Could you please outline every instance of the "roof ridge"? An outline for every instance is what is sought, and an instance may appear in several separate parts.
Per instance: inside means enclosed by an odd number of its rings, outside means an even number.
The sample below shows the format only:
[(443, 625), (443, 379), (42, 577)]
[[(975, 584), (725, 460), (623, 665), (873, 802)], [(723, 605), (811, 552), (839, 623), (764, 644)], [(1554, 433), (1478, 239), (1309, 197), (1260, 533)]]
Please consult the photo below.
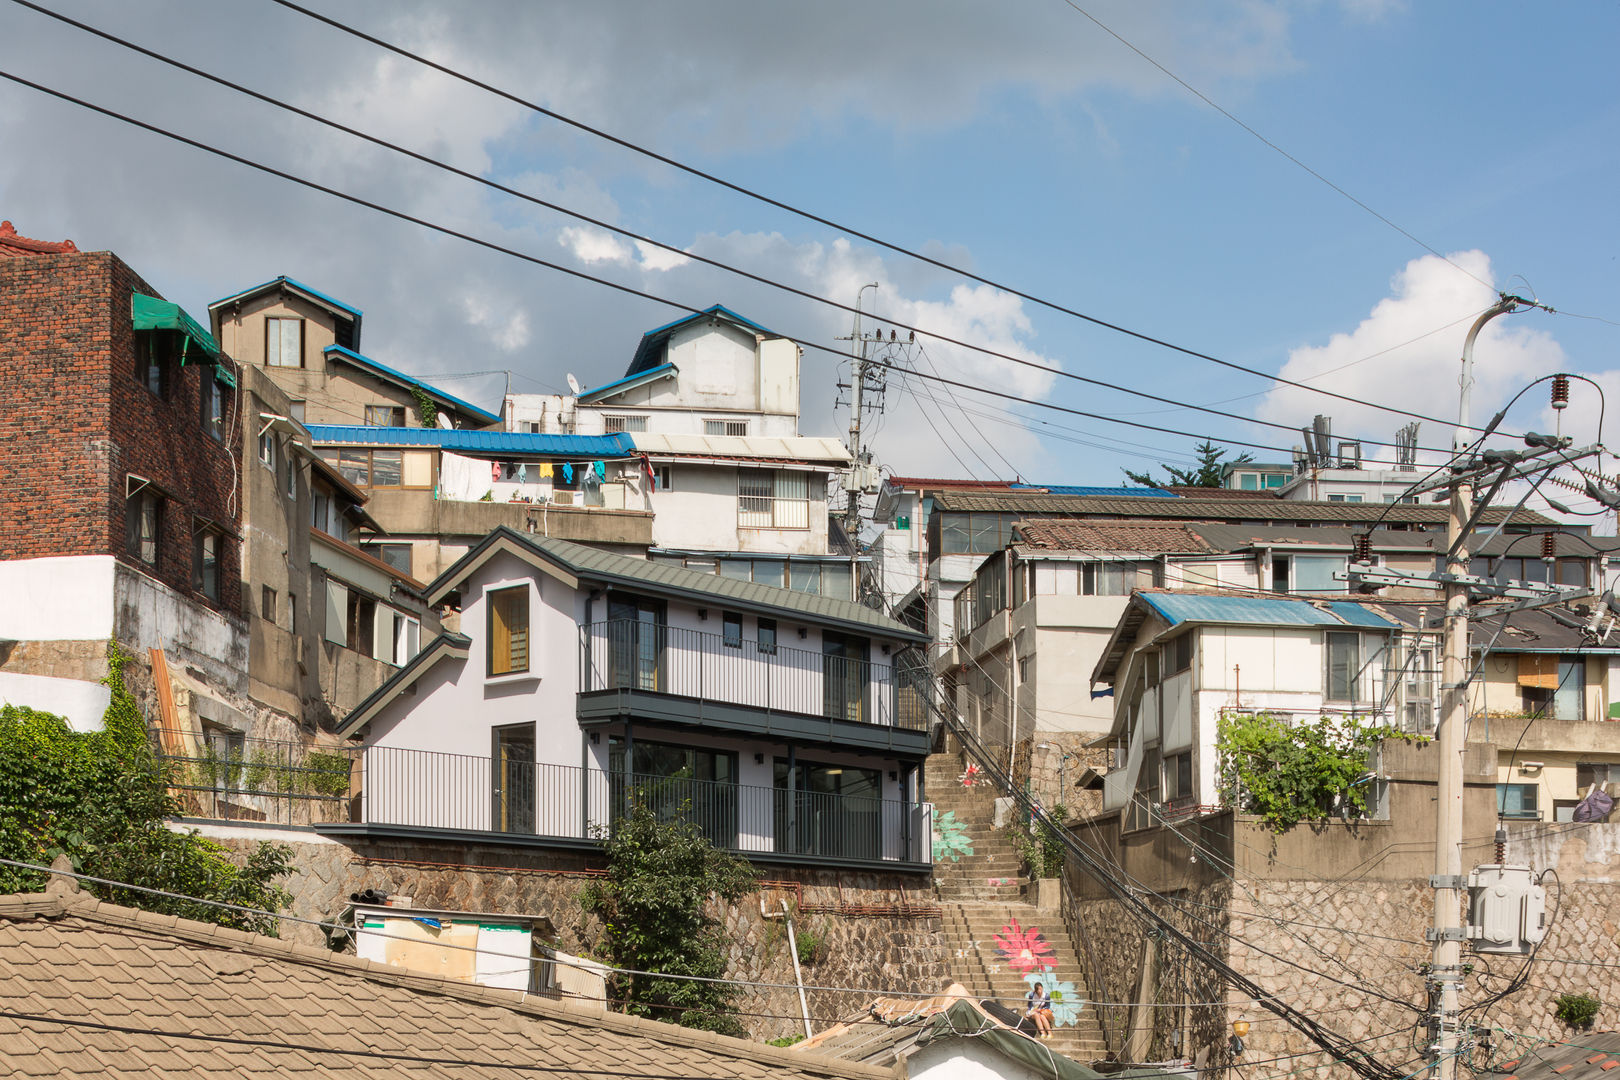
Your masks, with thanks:
[(45, 241), (19, 235), (12, 222), (8, 220), (0, 221), (0, 247), (9, 247), (35, 254), (70, 253), (78, 253), (79, 250), (71, 239), (65, 239), (61, 241)]
[(632, 1034), (756, 1061), (763, 1059), (825, 1075), (894, 1078), (894, 1070), (799, 1054), (765, 1044), (638, 1017), (599, 1012), (572, 1002), (535, 998), (523, 992), (484, 987), (434, 974), (362, 959), (326, 949), (190, 919), (112, 904), (81, 893), (82, 899), (67, 900), (44, 894), (0, 895), (0, 919), (39, 916), (90, 921), (165, 935), (200, 945), (231, 949), (257, 956), (314, 967), (420, 993), (439, 995), (566, 1023)]

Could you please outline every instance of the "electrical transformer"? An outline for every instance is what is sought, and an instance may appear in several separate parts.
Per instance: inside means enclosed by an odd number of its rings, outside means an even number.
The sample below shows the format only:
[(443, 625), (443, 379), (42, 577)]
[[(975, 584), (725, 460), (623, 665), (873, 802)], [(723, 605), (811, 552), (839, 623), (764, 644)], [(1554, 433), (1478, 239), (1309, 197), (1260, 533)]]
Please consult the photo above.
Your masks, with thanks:
[(1546, 931), (1545, 891), (1529, 866), (1490, 864), (1477, 867), (1468, 876), (1469, 904), (1469, 940), (1476, 952), (1490, 954), (1525, 955), (1544, 939)]

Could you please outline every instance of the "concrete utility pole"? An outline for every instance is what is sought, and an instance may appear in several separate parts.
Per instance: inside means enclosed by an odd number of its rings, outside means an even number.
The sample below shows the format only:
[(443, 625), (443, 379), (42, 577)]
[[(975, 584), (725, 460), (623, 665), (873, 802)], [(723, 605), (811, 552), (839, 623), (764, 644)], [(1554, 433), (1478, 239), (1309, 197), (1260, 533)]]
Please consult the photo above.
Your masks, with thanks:
[[(1430, 881), (1435, 890), (1432, 968), (1429, 977), (1435, 1009), (1436, 1038), (1430, 1049), (1438, 1080), (1455, 1080), (1461, 1033), (1458, 1028), (1459, 996), (1462, 984), (1461, 949), (1466, 932), (1461, 919), (1461, 902), (1466, 882), (1462, 871), (1463, 803), (1463, 763), (1467, 718), (1467, 669), (1469, 653), (1469, 585), (1449, 579), (1445, 584), (1444, 657), (1442, 673), (1443, 707), (1437, 733), (1438, 755), (1437, 816), (1435, 875)], [(1457, 477), (1450, 486), (1447, 575), (1468, 575), (1470, 556), (1463, 533), (1473, 514), (1473, 485), (1471, 479)], [(1473, 347), (1480, 331), (1491, 319), (1517, 309), (1516, 299), (1504, 297), (1476, 320), (1467, 335), (1461, 360), (1459, 419), (1454, 438), (1454, 454), (1462, 455), (1472, 442), (1469, 429)]]
[(847, 500), (844, 516), (845, 529), (851, 540), (858, 547), (861, 522), (860, 496), (866, 485), (868, 454), (862, 449), (861, 430), (868, 344), (861, 332), (862, 297), (867, 289), (877, 290), (880, 283), (874, 282), (862, 286), (858, 291), (851, 337), (852, 378), (851, 415), (848, 446), (853, 462), (844, 484)]

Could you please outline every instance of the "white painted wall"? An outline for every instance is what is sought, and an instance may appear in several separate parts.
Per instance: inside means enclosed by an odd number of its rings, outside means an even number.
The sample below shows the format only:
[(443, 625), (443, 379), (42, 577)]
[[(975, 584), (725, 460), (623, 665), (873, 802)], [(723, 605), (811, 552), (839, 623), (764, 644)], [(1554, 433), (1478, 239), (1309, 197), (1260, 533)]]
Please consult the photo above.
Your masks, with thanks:
[(245, 622), (212, 610), (180, 594), (161, 583), (120, 563), (115, 565), (114, 596), (116, 639), (127, 649), (139, 655), (151, 648), (164, 648), (172, 666), (197, 668), (208, 685), (245, 696), (247, 692), (250, 636)]
[(63, 717), (72, 730), (80, 732), (99, 731), (110, 699), (110, 689), (105, 685), (80, 680), (4, 672), (0, 670), (0, 705), (21, 706)]
[(965, 1037), (935, 1040), (917, 1049), (906, 1060), (907, 1076), (912, 1080), (1051, 1080), (1052, 1071), (1039, 1072), (1014, 1059), (1008, 1057), (975, 1039)]
[(653, 545), (675, 550), (801, 555), (828, 555), (826, 472), (806, 472), (808, 496), (808, 529), (769, 529), (738, 527), (738, 468), (724, 465), (672, 464), (671, 487), (651, 493), (647, 501), (653, 513)]
[(115, 558), (111, 556), (69, 556), (0, 561), (0, 595), (6, 598), (0, 606), (0, 639), (20, 641), (107, 640), (114, 635)]

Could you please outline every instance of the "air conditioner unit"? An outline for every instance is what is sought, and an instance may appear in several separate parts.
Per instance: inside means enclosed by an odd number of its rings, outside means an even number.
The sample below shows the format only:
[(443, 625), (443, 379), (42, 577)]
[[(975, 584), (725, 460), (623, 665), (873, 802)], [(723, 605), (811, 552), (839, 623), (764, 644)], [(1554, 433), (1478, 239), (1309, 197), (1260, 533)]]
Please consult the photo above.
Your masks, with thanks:
[(556, 505), (571, 506), (577, 505), (576, 500), (580, 493), (570, 490), (554, 490), (551, 497), (551, 501)]

